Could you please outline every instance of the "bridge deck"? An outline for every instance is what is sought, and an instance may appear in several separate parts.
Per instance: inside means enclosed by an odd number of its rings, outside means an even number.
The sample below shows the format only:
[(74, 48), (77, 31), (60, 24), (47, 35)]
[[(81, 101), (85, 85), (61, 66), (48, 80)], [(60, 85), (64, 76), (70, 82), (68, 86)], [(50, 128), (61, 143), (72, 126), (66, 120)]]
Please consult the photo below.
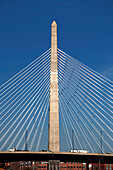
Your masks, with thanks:
[(5, 151), (1, 151), (0, 154), (0, 158), (1, 162), (19, 161), (42, 161), (55, 160), (59, 160), (63, 162), (73, 162), (71, 161), (80, 162), (88, 162), (97, 163), (101, 162), (106, 163), (113, 163), (113, 153), (111, 154), (107, 154), (91, 153), (79, 153), (63, 152), (41, 152), (25, 151), (17, 151), (13, 152)]

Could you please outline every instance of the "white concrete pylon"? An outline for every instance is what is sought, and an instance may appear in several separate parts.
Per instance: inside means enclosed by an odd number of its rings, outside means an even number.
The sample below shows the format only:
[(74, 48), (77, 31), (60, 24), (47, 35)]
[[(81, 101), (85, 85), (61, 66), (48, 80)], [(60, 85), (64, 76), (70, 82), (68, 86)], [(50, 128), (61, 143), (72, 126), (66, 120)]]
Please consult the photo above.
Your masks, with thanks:
[(59, 113), (58, 96), (58, 78), (57, 61), (57, 25), (55, 21), (54, 20), (51, 26), (51, 62), (50, 79), (50, 102), (49, 119), (49, 134), (48, 145), (48, 149), (54, 152), (54, 151), (58, 151), (59, 153), (60, 149), (59, 134)]

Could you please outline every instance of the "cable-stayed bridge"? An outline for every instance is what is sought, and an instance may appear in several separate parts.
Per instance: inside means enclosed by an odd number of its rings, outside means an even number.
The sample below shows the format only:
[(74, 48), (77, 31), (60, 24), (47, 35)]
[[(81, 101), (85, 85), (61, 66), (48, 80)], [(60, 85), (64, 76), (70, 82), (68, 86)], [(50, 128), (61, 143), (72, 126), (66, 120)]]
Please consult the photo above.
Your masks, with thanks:
[[(56, 29), (54, 23), (52, 33), (53, 37), (51, 47), (44, 53), (18, 73), (2, 85), (1, 86), (1, 126), (0, 151), (8, 151), (13, 145), (18, 150), (23, 150), (27, 147), (28, 151), (39, 151), (48, 149), (54, 152), (58, 145), (59, 146), (58, 150), (67, 152), (73, 149), (80, 150), (87, 150), (91, 153), (113, 153), (113, 82), (93, 70), (63, 51), (57, 48), (57, 32), (53, 29)], [(51, 148), (53, 144), (55, 148)]]

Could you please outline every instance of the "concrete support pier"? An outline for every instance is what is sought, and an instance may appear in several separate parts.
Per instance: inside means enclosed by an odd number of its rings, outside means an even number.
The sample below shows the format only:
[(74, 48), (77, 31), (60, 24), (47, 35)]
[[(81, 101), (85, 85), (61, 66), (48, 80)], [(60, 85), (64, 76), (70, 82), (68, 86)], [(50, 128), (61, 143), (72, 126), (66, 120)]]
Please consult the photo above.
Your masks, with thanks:
[(55, 21), (54, 20), (51, 26), (51, 62), (50, 79), (50, 102), (49, 119), (49, 136), (48, 145), (48, 149), (54, 152), (54, 151), (58, 152), (60, 151), (59, 136), (59, 113), (58, 96), (58, 78), (57, 61), (57, 25)]

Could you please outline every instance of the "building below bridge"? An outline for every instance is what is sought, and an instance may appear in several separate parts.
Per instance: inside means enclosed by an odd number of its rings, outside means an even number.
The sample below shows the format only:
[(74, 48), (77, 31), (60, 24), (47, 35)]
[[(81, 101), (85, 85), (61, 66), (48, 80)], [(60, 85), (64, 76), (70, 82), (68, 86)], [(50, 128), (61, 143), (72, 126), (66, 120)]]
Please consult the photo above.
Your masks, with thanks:
[[(86, 163), (74, 162), (60, 162), (60, 170), (86, 170)], [(91, 163), (93, 164), (89, 164), (89, 170), (113, 170), (113, 164), (99, 164)], [(34, 162), (34, 166), (36, 170), (48, 170), (48, 162)]]
[[(7, 163), (1, 166), (4, 166), (2, 167), (0, 167), (0, 170), (2, 169), (1, 168), (3, 169), (1, 170), (5, 169), (12, 169), (21, 170), (19, 169), (26, 170), (47, 170), (49, 169), (48, 166), (49, 163), (47, 162), (41, 162), (37, 161), (33, 162), (27, 161), (28, 162), (22, 161), (18, 162), (15, 162)], [(86, 170), (86, 163), (74, 162), (60, 162), (60, 166), (59, 169), (62, 170)], [(98, 164), (92, 163), (94, 164), (89, 164), (89, 170), (113, 170), (113, 164)]]

